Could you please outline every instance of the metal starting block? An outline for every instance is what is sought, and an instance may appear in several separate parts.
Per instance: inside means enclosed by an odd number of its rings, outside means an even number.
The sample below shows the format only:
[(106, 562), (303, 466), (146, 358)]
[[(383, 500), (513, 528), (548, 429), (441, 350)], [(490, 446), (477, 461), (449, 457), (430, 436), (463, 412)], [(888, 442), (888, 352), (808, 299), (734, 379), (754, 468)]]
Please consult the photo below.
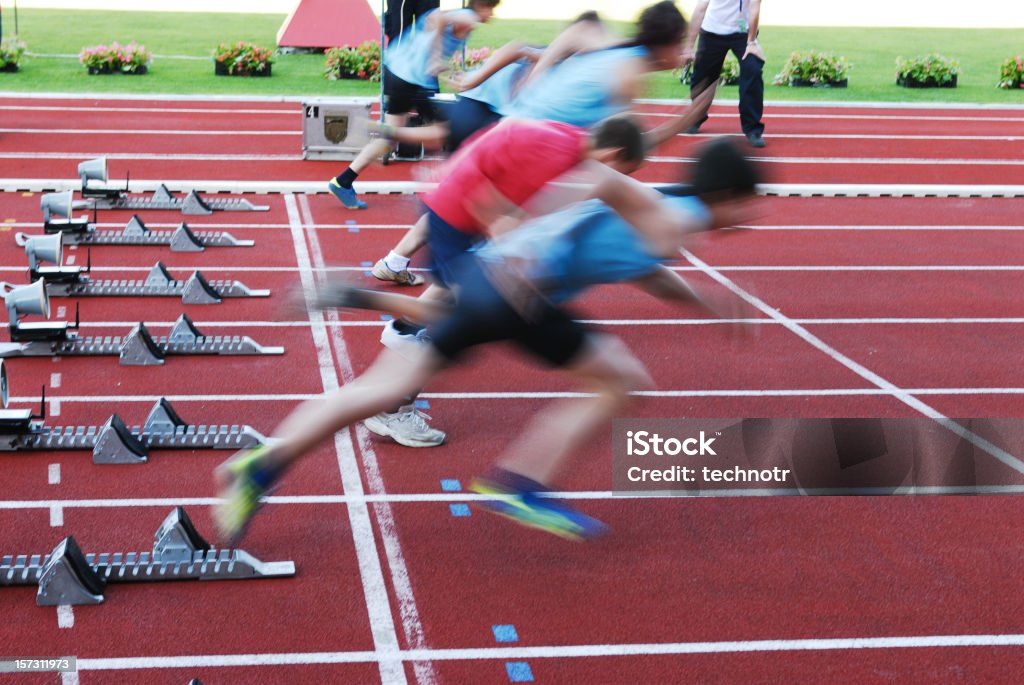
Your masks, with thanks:
[(64, 231), (66, 244), (95, 245), (148, 246), (169, 245), (172, 252), (201, 252), (207, 247), (250, 247), (255, 244), (255, 240), (238, 240), (229, 233), (220, 231), (194, 231), (185, 223), (180, 224), (174, 231), (153, 231), (147, 228), (142, 220), (135, 214), (122, 231), (110, 230), (98, 230), (94, 224), (80, 223), (70, 227), (64, 223), (50, 221), (44, 222), (45, 232), (50, 234)]
[(239, 281), (220, 280), (208, 281), (200, 271), (196, 271), (186, 280), (175, 280), (162, 262), (157, 262), (144, 280), (94, 280), (84, 275), (90, 271), (89, 267), (72, 272), (73, 267), (40, 267), (30, 271), (30, 277), (33, 281), (40, 278), (44, 279), (48, 296), (85, 297), (111, 296), (140, 297), (181, 297), (183, 304), (220, 304), (224, 298), (269, 297), (270, 289), (251, 289)]
[(151, 198), (130, 197), (128, 193), (129, 183), (126, 177), (124, 189), (92, 185), (91, 180), (106, 184), (109, 178), (106, 157), (84, 161), (78, 165), (78, 173), (82, 183), (82, 195), (94, 208), (105, 209), (140, 209), (169, 210), (180, 209), (183, 214), (210, 215), (215, 211), (268, 211), (270, 206), (255, 206), (245, 199), (203, 199), (194, 189), (183, 198), (175, 198), (164, 184), (160, 184)]
[(92, 450), (93, 462), (97, 464), (146, 464), (150, 449), (181, 450), (214, 449), (235, 450), (255, 447), (265, 443), (266, 437), (248, 425), (198, 425), (185, 423), (166, 399), (162, 398), (153, 406), (143, 425), (129, 428), (118, 414), (114, 414), (101, 426), (47, 426), (42, 422), (45, 418), (45, 389), (41, 414), (35, 415), (29, 410), (0, 410), (0, 451), (51, 451)]
[(215, 549), (198, 532), (182, 507), (177, 507), (165, 519), (156, 533), (152, 551), (105, 554), (83, 554), (73, 537), (67, 537), (48, 555), (33, 555), (5, 556), (0, 559), (0, 586), (38, 585), (36, 602), (38, 606), (53, 606), (103, 603), (107, 583), (185, 580), (238, 580), (255, 578), (292, 577), (296, 573), (293, 561), (262, 562), (241, 549)]
[(9, 327), (12, 343), (0, 343), (0, 358), (34, 356), (119, 356), (121, 365), (161, 365), (169, 355), (211, 355), (230, 356), (277, 355), (285, 353), (282, 346), (263, 346), (246, 336), (207, 336), (201, 333), (186, 314), (180, 315), (168, 336), (153, 337), (143, 323), (139, 323), (123, 338), (116, 336), (80, 336), (75, 330), (80, 326), (76, 307), (76, 321), (73, 326), (68, 322), (37, 322), (23, 323), (12, 321)]
[(133, 197), (120, 190), (112, 195), (105, 192), (110, 189), (100, 188), (83, 189), (83, 197), (91, 201), (90, 205), (98, 209), (127, 210), (179, 210), (185, 215), (209, 215), (216, 211), (269, 211), (269, 205), (253, 205), (249, 200), (242, 198), (203, 198), (194, 189), (182, 197), (174, 197), (165, 186), (161, 183), (150, 197)]

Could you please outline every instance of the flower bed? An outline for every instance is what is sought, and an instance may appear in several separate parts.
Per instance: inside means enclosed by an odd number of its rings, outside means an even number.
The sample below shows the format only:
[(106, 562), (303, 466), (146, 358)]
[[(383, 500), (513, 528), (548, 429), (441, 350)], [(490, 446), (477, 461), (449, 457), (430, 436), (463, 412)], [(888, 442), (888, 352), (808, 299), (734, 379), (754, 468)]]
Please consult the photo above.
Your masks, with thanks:
[(491, 47), (482, 47), (478, 48), (465, 50), (465, 64), (463, 64), (463, 55), (462, 51), (456, 51), (450, 59), (449, 64), (450, 69), (455, 72), (468, 71), (472, 70), (480, 66), (489, 58), (493, 51)]
[(110, 46), (102, 45), (84, 48), (79, 55), (80, 62), (87, 68), (89, 74), (110, 74), (117, 73), (143, 75), (147, 73), (149, 65), (152, 61), (152, 56), (144, 47), (134, 42), (124, 46), (114, 41)]
[(897, 85), (909, 88), (956, 88), (959, 69), (959, 63), (955, 60), (948, 59), (938, 54), (932, 54), (924, 57), (918, 57), (907, 60), (901, 57), (897, 59)]
[(22, 61), (26, 47), (25, 43), (13, 39), (0, 41), (0, 72), (17, 72)]
[[(721, 74), (721, 85), (731, 86), (739, 84), (739, 63), (732, 53), (728, 53), (723, 63)], [(680, 78), (680, 82), (689, 86), (692, 81), (692, 64), (685, 68), (675, 72)]]
[(214, 51), (213, 57), (216, 75), (229, 76), (267, 77), (272, 75), (273, 50), (250, 43), (240, 41), (232, 44), (224, 43), (220, 44)]
[(776, 76), (774, 81), (775, 85), (783, 85), (793, 87), (818, 87), (845, 88), (848, 84), (848, 73), (851, 68), (845, 57), (836, 57), (829, 53), (820, 53), (812, 51), (806, 53), (795, 51), (790, 56), (780, 73)]
[(1024, 88), (1024, 58), (1020, 55), (1006, 59), (1000, 67), (1000, 80), (996, 86), (1003, 89)]
[(381, 60), (380, 43), (376, 41), (366, 41), (358, 46), (330, 48), (325, 54), (325, 60), (324, 77), (329, 80), (350, 79), (361, 79), (379, 83), (381, 76)]

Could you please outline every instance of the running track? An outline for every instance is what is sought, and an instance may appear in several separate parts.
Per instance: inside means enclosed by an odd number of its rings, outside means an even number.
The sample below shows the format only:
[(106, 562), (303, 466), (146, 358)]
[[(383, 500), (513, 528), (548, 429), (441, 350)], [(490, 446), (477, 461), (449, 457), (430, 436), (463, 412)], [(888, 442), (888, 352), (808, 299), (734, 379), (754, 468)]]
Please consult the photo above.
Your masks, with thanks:
[[(105, 604), (60, 612), (36, 607), (31, 587), (0, 590), (0, 641), (11, 656), (78, 655), (82, 671), (64, 682), (184, 683), (391, 682), (507, 683), (525, 675), (546, 683), (718, 682), (1016, 682), (1024, 664), (1024, 602), (1018, 589), (1020, 497), (612, 499), (608, 440), (597, 440), (562, 484), (568, 498), (611, 524), (615, 534), (595, 544), (571, 545), (482, 514), (453, 516), (469, 496), (443, 489), (441, 481), (469, 482), (547, 399), (576, 391), (569, 381), (493, 349), (439, 380), (424, 396), (450, 444), (415, 452), (369, 437), (360, 426), (317, 451), (293, 471), (242, 545), (262, 560), (294, 559), (300, 573), (294, 579), (228, 583), (112, 585)], [(739, 344), (693, 310), (668, 307), (622, 287), (597, 289), (580, 304), (580, 315), (620, 335), (658, 378), (658, 390), (637, 400), (632, 416), (916, 416), (922, 405), (947, 416), (1021, 416), (1024, 382), (1017, 350), (1024, 327), (1021, 200), (990, 198), (821, 198), (767, 197), (751, 231), (695, 244), (677, 267), (701, 286), (732, 289), (756, 304), (757, 340)], [(380, 320), (366, 313), (298, 314), (286, 307), (289, 289), (335, 271), (364, 272), (416, 215), (412, 195), (370, 196), (366, 212), (346, 213), (327, 195), (250, 196), (272, 210), (192, 218), (194, 229), (223, 228), (257, 246), (184, 255), (157, 248), (96, 248), (91, 255), (97, 278), (141, 278), (158, 258), (178, 275), (194, 271), (274, 290), (272, 298), (187, 308), (204, 333), (247, 333), (262, 343), (287, 346), (284, 358), (170, 359), (164, 367), (121, 367), (111, 358), (18, 359), (8, 362), (14, 407), (30, 406), (47, 383), (51, 424), (99, 424), (113, 411), (138, 424), (156, 397), (168, 396), (185, 418), (208, 423), (248, 423), (267, 433), (299, 401), (358, 374), (376, 354)], [(7, 231), (39, 232), (38, 194), (18, 192), (16, 179), (70, 179), (81, 159), (107, 153), (113, 181), (130, 169), (132, 180), (324, 181), (340, 164), (299, 161), (300, 108), (294, 103), (4, 98), (0, 143), (0, 279), (23, 283), (25, 258)], [(775, 183), (1024, 184), (1024, 110), (768, 107), (765, 161)], [(224, 453), (156, 452), (144, 467), (97, 467), (82, 452), (0, 455), (5, 486), (0, 502), (0, 554), (45, 553), (69, 533), (88, 551), (142, 551), (173, 504), (184, 504), (202, 533), (211, 534), (212, 471)], [(122, 335), (140, 318), (161, 334), (184, 308), (172, 299), (82, 299), (83, 334)], [(647, 181), (674, 181), (694, 142), (682, 136), (662, 148), (639, 176)], [(734, 133), (737, 123), (732, 107), (716, 107), (706, 133)], [(409, 180), (410, 164), (367, 172), (366, 180)], [(150, 228), (174, 227), (182, 218), (174, 212), (143, 213)], [(101, 212), (103, 227), (124, 225), (128, 212)], [(54, 298), (55, 316), (68, 316), (75, 303)], [(663, 120), (668, 107), (643, 106), (650, 121)], [(39, 674), (11, 682), (53, 682)]]

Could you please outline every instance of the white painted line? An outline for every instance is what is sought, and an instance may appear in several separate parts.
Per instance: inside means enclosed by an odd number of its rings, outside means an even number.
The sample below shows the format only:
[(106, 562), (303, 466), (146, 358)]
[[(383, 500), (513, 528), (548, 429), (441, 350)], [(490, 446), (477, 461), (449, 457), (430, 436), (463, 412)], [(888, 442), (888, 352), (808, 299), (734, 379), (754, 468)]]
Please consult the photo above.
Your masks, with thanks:
[(48, 484), (53, 485), (60, 484), (61, 480), (61, 465), (58, 463), (48, 465)]
[[(301, 116), (301, 109), (241, 109), (219, 108), (170, 108), (148, 107), (104, 107), (74, 106), (64, 107), (31, 105), (0, 105), (0, 111), (31, 111), (80, 112), (162, 114), (208, 114), (216, 116), (225, 115), (263, 115), (296, 117)], [(106, 93), (103, 98), (108, 98)]]
[[(940, 158), (923, 158), (831, 157), (801, 157), (761, 156), (750, 158), (761, 163), (786, 164), (866, 165), (879, 166), (929, 165), (950, 166), (1024, 166), (1024, 159), (986, 159), (978, 158), (962, 159)], [(647, 157), (647, 163), (660, 163), (664, 164), (687, 163), (695, 161), (693, 157), (659, 156)]]
[[(1024, 197), (1024, 185), (961, 184), (762, 184), (757, 191), (763, 195), (789, 197)], [(171, 192), (186, 192), (194, 189), (202, 193), (267, 193), (324, 194), (328, 192), (325, 183), (318, 181), (288, 182), (284, 181), (188, 180), (131, 180), (130, 192), (153, 192), (162, 182)], [(36, 179), (0, 178), (0, 191), (55, 191), (80, 190), (80, 179)], [(412, 194), (427, 189), (429, 185), (411, 181), (357, 182), (357, 190), (362, 193), (375, 194)], [(76, 153), (71, 159), (79, 159), (102, 155), (98, 153)], [(175, 160), (183, 157), (171, 155)], [(648, 184), (656, 187), (665, 184)]]
[[(426, 648), (423, 627), (418, 612), (408, 570), (401, 547), (392, 510), (387, 501), (374, 504), (374, 509), (390, 571), (392, 584), (398, 604), (404, 635), (408, 644), (415, 649)], [(365, 427), (357, 422), (350, 430), (354, 429), (357, 442), (362, 458), (363, 468), (370, 494), (383, 494), (385, 489), (374, 446)], [(323, 273), (325, 263), (317, 233), (317, 228), (306, 196), (299, 196), (300, 214), (305, 215), (304, 232), (310, 247), (312, 265)], [(334, 326), (329, 329), (330, 338), (334, 346), (342, 381), (346, 384), (351, 383), (356, 377), (340, 326)], [(431, 685), (437, 681), (437, 675), (430, 661), (414, 663), (415, 680), (422, 685)], [(338, 323), (338, 310), (327, 310), (327, 322)], [(346, 465), (355, 471), (358, 479), (358, 463)]]
[[(893, 392), (884, 388), (867, 387), (863, 388), (753, 389), (660, 390), (635, 392), (633, 396), (653, 398), (776, 398), (890, 396)], [(67, 403), (102, 404), (134, 402), (151, 404), (162, 398), (175, 403), (244, 402), (298, 402), (320, 397), (322, 393), (293, 394), (186, 395), (123, 395), (63, 396), (59, 401)], [(509, 400), (578, 398), (595, 396), (589, 393), (566, 391), (479, 391), (475, 392), (424, 392), (419, 396), (425, 399), (466, 400)], [(906, 393), (916, 395), (949, 396), (964, 396), (1017, 395), (1024, 394), (1024, 387), (928, 387), (901, 389)], [(30, 403), (39, 401), (38, 397), (11, 397), (11, 403)]]
[(741, 229), (759, 231), (868, 231), (918, 231), (939, 232), (948, 231), (952, 232), (969, 231), (1019, 231), (1024, 230), (1024, 225), (883, 225), (765, 225), (761, 226), (742, 226)]
[(70, 266), (75, 264), (76, 258), (74, 255), (72, 255), (66, 258), (66, 264)]
[[(1015, 647), (1024, 646), (1024, 634), (992, 634), (988, 635), (944, 635), (876, 637), (780, 639), (745, 641), (568, 645), (554, 646), (403, 650), (394, 655), (404, 661), (430, 660), (443, 661), (557, 659), (692, 654), (768, 653), (802, 651), (848, 651), (890, 649), (921, 649)], [(79, 669), (92, 671), (117, 670), (299, 665), (379, 662), (392, 656), (370, 651), (347, 652), (282, 653), (202, 655), (165, 657), (157, 656), (114, 658), (78, 658)]]
[[(380, 672), (382, 684), (403, 684), (407, 682), (404, 667), (396, 656), (400, 648), (368, 508), (364, 505), (347, 507), (366, 605), (376, 654), (381, 655)], [(323, 388), (326, 393), (339, 387), (330, 348), (330, 342), (321, 312), (309, 306), (315, 296), (315, 285), (311, 269), (312, 263), (306, 243), (303, 225), (294, 195), (285, 195), (285, 203), (302, 284), (306, 298)], [(365, 494), (349, 431), (336, 432), (334, 441), (344, 494), (359, 496)]]
[(301, 136), (303, 132), (296, 130), (282, 130), (278, 131), (258, 130), (182, 130), (160, 129), (50, 129), (43, 128), (33, 129), (0, 128), (0, 134), (37, 134), (50, 135), (55, 134), (78, 135), (143, 135), (170, 136), (214, 136), (218, 137), (235, 136), (283, 136), (294, 137)]
[(61, 685), (79, 685), (79, 678), (77, 672), (61, 672)]
[(63, 509), (60, 505), (52, 504), (49, 511), (50, 515), (49, 518), (51, 527), (62, 527), (64, 522), (63, 515)]
[[(850, 134), (834, 133), (811, 134), (804, 133), (773, 133), (766, 136), (772, 139), (841, 140), (901, 140), (946, 141), (985, 141), (1014, 142), (1024, 140), (1024, 136), (1004, 135), (918, 135), (861, 133)], [(722, 137), (721, 133), (708, 133), (692, 134), (680, 133), (676, 137), (687, 138), (713, 138)], [(1024, 120), (1016, 120), (1022, 124), (1024, 124)], [(737, 133), (735, 137), (740, 137)]]
[(51, 373), (50, 378), (50, 386), (55, 389), (61, 387), (62, 373)]
[(59, 318), (63, 318), (66, 316), (67, 310), (66, 306), (59, 306), (57, 309), (57, 317)]
[(74, 625), (74, 616), (73, 607), (69, 605), (61, 605), (57, 607), (57, 617), (58, 627), (62, 629), (71, 629)]
[(680, 251), (688, 261), (714, 280), (763, 313), (781, 323), (791, 332), (812, 346), (870, 383), (890, 393), (893, 397), (962, 438), (1014, 470), (1024, 473), (1024, 461), (963, 427), (906, 391), (838, 351), (758, 298), (745, 290), (701, 260), (688, 250), (684, 249)]
[(55, 417), (60, 416), (61, 412), (61, 399), (50, 399), (50, 416)]

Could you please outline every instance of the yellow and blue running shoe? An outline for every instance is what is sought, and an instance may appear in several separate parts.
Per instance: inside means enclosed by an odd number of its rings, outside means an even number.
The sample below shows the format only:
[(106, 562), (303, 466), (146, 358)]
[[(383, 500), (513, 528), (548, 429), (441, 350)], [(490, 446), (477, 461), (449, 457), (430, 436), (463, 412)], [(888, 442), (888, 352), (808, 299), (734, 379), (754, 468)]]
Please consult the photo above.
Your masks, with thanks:
[(273, 484), (279, 471), (268, 466), (263, 459), (268, 449), (267, 444), (251, 449), (241, 451), (219, 467), (216, 472), (218, 491), (221, 501), (215, 508), (214, 517), (220, 539), (231, 546), (235, 546), (244, 535), (250, 521), (262, 505), (261, 498)]
[(332, 178), (328, 184), (329, 191), (348, 209), (366, 209), (366, 203), (359, 199), (353, 188), (342, 186), (338, 183), (337, 178)]
[(606, 533), (609, 529), (605, 524), (565, 505), (559, 504), (552, 499), (542, 497), (539, 491), (517, 489), (493, 480), (480, 478), (473, 481), (469, 489), (476, 493), (494, 497), (496, 499), (479, 501), (475, 504), (483, 510), (503, 516), (525, 526), (538, 529), (570, 540), (581, 541), (593, 539)]

